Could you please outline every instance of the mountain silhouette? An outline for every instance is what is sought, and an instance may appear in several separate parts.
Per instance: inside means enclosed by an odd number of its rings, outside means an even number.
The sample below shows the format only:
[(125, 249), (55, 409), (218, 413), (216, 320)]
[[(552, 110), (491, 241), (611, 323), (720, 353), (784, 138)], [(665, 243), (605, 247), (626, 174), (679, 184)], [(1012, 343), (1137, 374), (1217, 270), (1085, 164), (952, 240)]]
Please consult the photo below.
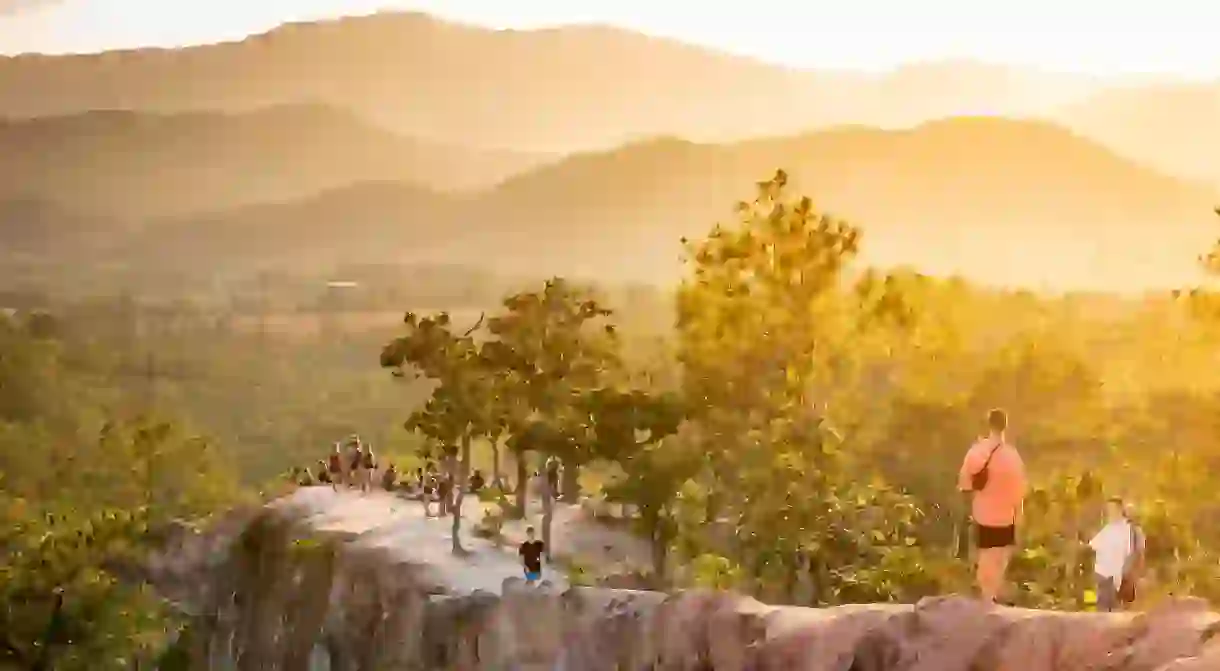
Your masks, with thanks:
[(1057, 116), (1067, 125), (1101, 141), (1123, 154), (1145, 162), (1161, 171), (1211, 183), (1220, 193), (1220, 81), (1203, 84), (1157, 85), (1108, 89), (1097, 93), (1058, 112)]
[(384, 13), (315, 23), (288, 24), (242, 41), (171, 50), (145, 49), (70, 56), (27, 55), (0, 60), (0, 115), (24, 117), (72, 114), (94, 109), (128, 109), (140, 111), (239, 111), (273, 105), (318, 102), (345, 109), (407, 135), (451, 144), (553, 151), (605, 148), (643, 137), (675, 135), (701, 141), (727, 141), (748, 137), (788, 134), (848, 123), (896, 127), (954, 114), (1028, 115), (1076, 101), (1101, 84), (1087, 77), (1042, 74), (1003, 67), (952, 62), (911, 66), (882, 74), (807, 71), (788, 69), (681, 43), (602, 26), (575, 26), (523, 31), (497, 31), (445, 22), (417, 13)]
[(206, 275), (311, 265), (327, 269), (341, 264), (399, 261), (409, 258), (414, 250), (427, 250), (461, 236), (450, 226), (459, 219), (461, 200), (408, 183), (374, 181), (347, 185), (288, 202), (256, 205), (149, 222), (114, 246), (112, 260), (141, 265), (148, 268)]
[(1095, 143), (1050, 123), (986, 118), (955, 118), (900, 131), (853, 127), (787, 137), (718, 145), (668, 138), (640, 141), (611, 151), (580, 154), (536, 169), (478, 194), (443, 196), (415, 187), (383, 183), (336, 190), (300, 202), (240, 209), (148, 228), (152, 235), (134, 248), (133, 257), (174, 248), (173, 262), (196, 264), (201, 270), (247, 264), (271, 249), (280, 260), (307, 259), (312, 263), (356, 255), (365, 262), (425, 258), (440, 263), (475, 263), (498, 272), (558, 274), (632, 281), (673, 281), (679, 274), (680, 237), (705, 235), (716, 222), (731, 222), (733, 201), (750, 196), (750, 185), (783, 167), (791, 173), (795, 192), (810, 194), (819, 208), (864, 227), (864, 260), (883, 265), (912, 265), (933, 274), (961, 274), (988, 284), (1142, 288), (1151, 284), (1180, 282), (1212, 235), (1211, 192), (1201, 185), (1170, 177), (1123, 158)]
[(0, 121), (0, 198), (31, 197), (57, 201), (78, 212), (95, 212), (127, 219), (227, 209), (259, 202), (297, 199), (354, 182), (371, 180), (411, 182), (434, 190), (459, 190), (491, 185), (547, 158), (518, 152), (476, 149), (403, 137), (367, 123), (343, 110), (318, 104), (280, 105), (241, 113), (197, 112), (167, 115), (120, 111), (96, 111), (70, 116)]
[(130, 227), (122, 222), (93, 214), (84, 214), (71, 211), (52, 201), (31, 197), (20, 197), (0, 201), (0, 259), (9, 262), (17, 260), (57, 259), (61, 264), (88, 258), (107, 247), (122, 236), (131, 232)]
[(1203, 186), (1167, 176), (1124, 159), (1096, 143), (1049, 123), (988, 118), (958, 118), (928, 123), (911, 130), (887, 131), (857, 127), (721, 146), (666, 140), (647, 142), (611, 152), (578, 156), (507, 181), (482, 201), (484, 209), (500, 217), (495, 249), (524, 251), (548, 244), (549, 257), (581, 262), (575, 270), (601, 276), (673, 271), (677, 237), (704, 235), (712, 222), (731, 220), (728, 207), (734, 199), (750, 197), (748, 186), (782, 166), (790, 172), (796, 192), (811, 194), (819, 207), (864, 227), (866, 259), (888, 265), (908, 263), (937, 274), (962, 273), (982, 282), (1088, 286), (1172, 281), (1191, 271), (1190, 261), (1209, 238), (1211, 192)]

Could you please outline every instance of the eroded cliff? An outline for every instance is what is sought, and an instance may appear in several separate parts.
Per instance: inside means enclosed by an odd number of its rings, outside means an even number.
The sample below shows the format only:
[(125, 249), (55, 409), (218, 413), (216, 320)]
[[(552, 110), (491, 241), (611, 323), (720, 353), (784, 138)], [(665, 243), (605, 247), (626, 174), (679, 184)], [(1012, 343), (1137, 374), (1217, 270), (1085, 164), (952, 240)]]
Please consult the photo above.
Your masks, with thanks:
[(195, 668), (273, 671), (434, 671), (1005, 671), (1188, 671), (1220, 669), (1220, 617), (1197, 600), (1181, 600), (1145, 614), (1074, 614), (987, 607), (960, 596), (928, 599), (914, 605), (880, 604), (818, 609), (769, 606), (739, 595), (698, 591), (671, 594), (564, 586), (561, 576), (535, 589), (523, 585), (515, 557), (485, 541), (465, 539), (472, 555), (458, 560), (448, 553), (447, 521), (424, 519), (419, 505), (380, 494), (333, 493), (329, 488), (305, 488), (252, 516), (239, 534), (182, 535), (159, 573), (162, 584), (173, 584), (198, 614), (190, 645)]

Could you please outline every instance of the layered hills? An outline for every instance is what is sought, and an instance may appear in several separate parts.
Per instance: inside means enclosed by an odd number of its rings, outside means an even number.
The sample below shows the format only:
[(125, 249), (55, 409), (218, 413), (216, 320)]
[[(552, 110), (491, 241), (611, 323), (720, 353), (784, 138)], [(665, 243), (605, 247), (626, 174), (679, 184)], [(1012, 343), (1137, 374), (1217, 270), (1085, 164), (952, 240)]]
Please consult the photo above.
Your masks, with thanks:
[(491, 189), (464, 195), (443, 195), (406, 182), (365, 182), (292, 202), (252, 206), (152, 222), (123, 242), (121, 254), (131, 259), (157, 258), (203, 269), (260, 260), (337, 262), (355, 255), (370, 261), (428, 258), (438, 262), (470, 262), (508, 272), (536, 271), (629, 280), (668, 281), (677, 277), (681, 237), (704, 235), (714, 223), (730, 221), (733, 202), (750, 196), (751, 185), (784, 166), (800, 192), (814, 196), (819, 207), (865, 228), (865, 260), (888, 265), (908, 264), (933, 273), (960, 273), (985, 283), (1092, 287), (1176, 284), (1191, 275), (1191, 261), (1210, 239), (1212, 193), (1205, 186), (1173, 178), (1129, 161), (1095, 143), (1048, 123), (960, 117), (897, 132), (853, 127), (796, 136), (725, 144), (700, 144), (671, 138), (642, 141), (610, 151), (579, 154), (511, 178)]
[(97, 108), (169, 112), (212, 110), (234, 111), (310, 101), (343, 108), (405, 134), (453, 144), (554, 151), (609, 147), (634, 139), (665, 134), (716, 142), (746, 137), (787, 134), (847, 123), (897, 127), (954, 114), (1029, 115), (1080, 99), (1101, 85), (1092, 79), (957, 62), (916, 65), (881, 75), (787, 69), (682, 43), (602, 26), (578, 26), (522, 31), (498, 31), (450, 23), (413, 13), (387, 13), (315, 23), (288, 24), (242, 41), (174, 50), (146, 49), (73, 56), (22, 56), (0, 60), (0, 116), (70, 115)]
[(785, 68), (674, 41), (602, 26), (497, 31), (446, 22), (418, 13), (384, 13), (315, 23), (288, 24), (244, 40), (175, 50), (142, 49), (70, 56), (25, 55), (0, 59), (0, 117), (70, 116), (101, 108), (153, 112), (247, 111), (266, 107), (317, 103), (348, 111), (404, 135), (449, 145), (516, 149), (546, 153), (610, 147), (649, 136), (670, 135), (707, 143), (792, 134), (850, 123), (896, 129), (947, 116), (983, 115), (1051, 119), (1166, 172), (1220, 185), (1220, 169), (1209, 141), (1220, 97), (1220, 83), (1158, 83), (1118, 85), (1098, 78), (957, 61), (915, 64), (878, 74)]
[(483, 188), (550, 158), (544, 155), (445, 144), (403, 136), (375, 126), (342, 109), (318, 104), (295, 104), (270, 107), (242, 113), (202, 112), (163, 114), (126, 111), (94, 111), (66, 116), (0, 121), (0, 199), (37, 198), (60, 201), (74, 210), (130, 218), (174, 215), (301, 198), (358, 181), (383, 180), (408, 182), (441, 191)]
[(1114, 88), (1096, 79), (966, 63), (923, 64), (876, 75), (790, 69), (599, 25), (503, 32), (448, 23), (417, 14), (391, 13), (310, 24), (292, 24), (240, 41), (173, 50), (146, 49), (88, 55), (0, 57), (0, 250), (54, 260), (71, 252), (122, 267), (148, 267), (206, 276), (274, 265), (398, 262), (405, 259), (477, 264), (507, 270), (668, 282), (677, 275), (680, 237), (702, 235), (760, 180), (782, 166), (819, 206), (864, 226), (866, 260), (1004, 284), (1104, 287), (1176, 284), (1193, 279), (1191, 260), (1209, 242), (1220, 176), (1209, 133), (1217, 111), (1214, 85), (1183, 84)]
[(1056, 117), (1070, 127), (1087, 134), (1126, 155), (1170, 174), (1177, 174), (1209, 183), (1220, 192), (1220, 80), (1206, 84), (1168, 84), (1140, 87), (1125, 87), (1105, 90), (1058, 111)]

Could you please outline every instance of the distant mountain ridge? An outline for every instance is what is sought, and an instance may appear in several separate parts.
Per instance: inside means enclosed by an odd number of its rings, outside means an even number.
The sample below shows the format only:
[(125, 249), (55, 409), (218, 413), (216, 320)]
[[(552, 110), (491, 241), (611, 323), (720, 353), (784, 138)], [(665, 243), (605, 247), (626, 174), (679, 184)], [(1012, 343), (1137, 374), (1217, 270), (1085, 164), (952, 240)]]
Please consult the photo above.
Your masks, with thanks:
[(171, 251), (186, 270), (267, 261), (326, 263), (427, 259), (439, 263), (474, 263), (500, 273), (542, 272), (630, 281), (673, 281), (679, 272), (680, 237), (705, 235), (716, 222), (730, 222), (733, 201), (750, 196), (750, 185), (782, 166), (790, 172), (798, 192), (812, 195), (818, 207), (865, 228), (865, 260), (884, 265), (911, 265), (934, 274), (959, 274), (991, 284), (1134, 288), (1179, 281), (1193, 272), (1192, 259), (1212, 238), (1211, 194), (1205, 187), (1169, 177), (1126, 160), (1086, 139), (1048, 123), (965, 117), (930, 123), (905, 132), (855, 128), (725, 145), (706, 145), (668, 138), (636, 143), (612, 151), (581, 154), (528, 172), (480, 194), (444, 196), (402, 184), (358, 185), (294, 203), (246, 208), (154, 226), (127, 240), (124, 256), (135, 259)]
[(293, 200), (359, 181), (406, 181), (439, 191), (466, 190), (489, 186), (551, 158), (504, 150), (485, 150), (400, 136), (367, 123), (345, 110), (318, 104), (278, 105), (242, 113), (194, 112), (168, 115), (123, 111), (94, 111), (76, 115), (0, 121), (0, 198), (31, 197), (58, 200), (81, 212), (95, 211), (125, 218), (185, 214), (264, 202)]
[(0, 244), (34, 255), (79, 248), (111, 262), (205, 275), (220, 268), (243, 273), (258, 265), (416, 260), (486, 264), (511, 273), (549, 268), (564, 274), (669, 281), (676, 275), (679, 237), (704, 234), (754, 182), (783, 166), (822, 207), (864, 225), (868, 260), (1010, 284), (1047, 283), (1099, 288), (1109, 282), (1178, 281), (1210, 237), (1210, 208), (1220, 197), (1220, 136), (1215, 136), (1220, 82), (1116, 88), (1093, 78), (968, 63), (914, 65), (878, 75), (787, 69), (698, 47), (606, 27), (578, 26), (529, 31), (490, 31), (405, 12), (287, 26), (242, 41), (176, 50), (151, 49), (78, 56), (0, 58)]
[(787, 69), (674, 41), (602, 26), (575, 26), (525, 31), (496, 31), (445, 22), (417, 13), (384, 13), (315, 23), (288, 24), (242, 41), (174, 50), (144, 49), (75, 56), (23, 56), (0, 59), (0, 115), (29, 117), (110, 108), (155, 111), (245, 110), (279, 104), (314, 101), (345, 108), (407, 135), (455, 144), (549, 152), (608, 147), (638, 138), (674, 134), (704, 142), (793, 133), (846, 123), (904, 127), (933, 118), (959, 114), (1028, 115), (1082, 98), (1101, 84), (1087, 77), (1024, 72), (1012, 68), (956, 63), (918, 65), (879, 75)]
[(1054, 117), (1069, 127), (1088, 134), (1125, 155), (1144, 162), (1162, 171), (1207, 182), (1220, 192), (1220, 79), (1209, 84), (1159, 85), (1108, 89), (1058, 111)]

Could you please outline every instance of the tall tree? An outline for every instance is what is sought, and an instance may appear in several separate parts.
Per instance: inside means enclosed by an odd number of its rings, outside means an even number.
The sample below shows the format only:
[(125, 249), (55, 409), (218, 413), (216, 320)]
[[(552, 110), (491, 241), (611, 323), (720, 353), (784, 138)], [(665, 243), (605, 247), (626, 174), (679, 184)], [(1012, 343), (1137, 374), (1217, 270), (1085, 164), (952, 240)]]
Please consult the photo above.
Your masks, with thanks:
[(912, 311), (897, 280), (872, 271), (849, 276), (849, 266), (857, 254), (862, 233), (856, 227), (816, 211), (810, 199), (787, 196), (788, 176), (782, 170), (760, 184), (754, 202), (738, 204), (736, 226), (715, 228), (706, 239), (687, 245), (688, 274), (677, 295), (678, 354), (684, 367), (684, 390), (695, 427), (691, 433), (705, 458), (703, 484), (707, 491), (704, 529), (729, 519), (737, 526), (732, 547), (716, 546), (718, 552), (731, 552), (746, 564), (746, 573), (760, 582), (776, 570), (788, 580), (808, 556), (824, 561), (821, 600), (843, 598), (851, 573), (834, 564), (840, 560), (862, 568), (860, 557), (880, 557), (907, 547), (913, 517), (894, 527), (869, 512), (874, 503), (897, 510), (910, 503), (884, 486), (859, 483), (850, 471), (842, 433), (832, 429), (832, 423), (851, 425), (869, 412), (845, 402), (867, 371), (865, 353), (882, 326), (900, 328), (912, 322)]
[(547, 281), (541, 291), (516, 293), (503, 301), (503, 311), (489, 320), (488, 329), (495, 339), (486, 345), (487, 358), (500, 370), (501, 419), (511, 437), (509, 444), (517, 464), (516, 493), (518, 513), (524, 515), (528, 452), (534, 452), (562, 458), (564, 468), (563, 494), (569, 498), (577, 496), (579, 468), (592, 456), (569, 430), (581, 420), (574, 406), (582, 391), (601, 387), (608, 373), (619, 369), (618, 342), (613, 326), (606, 319), (613, 314), (589, 293), (558, 278)]
[(632, 505), (639, 511), (639, 529), (651, 544), (653, 577), (660, 588), (668, 575), (667, 565), (669, 550), (677, 531), (673, 506), (684, 484), (698, 474), (702, 461), (689, 442), (678, 443), (676, 436), (686, 413), (685, 402), (677, 393), (636, 390), (603, 389), (588, 394), (583, 403), (589, 410), (594, 432), (593, 447), (598, 456), (619, 466), (623, 476), (608, 486), (606, 499)]
[(474, 335), (483, 324), (483, 317), (465, 333), (456, 334), (452, 331), (450, 318), (447, 312), (425, 318), (408, 312), (404, 319), (406, 333), (392, 341), (383, 348), (380, 360), (382, 367), (393, 368), (396, 375), (405, 377), (410, 374), (408, 368), (436, 383), (432, 396), (424, 406), (412, 414), (405, 423), (406, 428), (422, 434), (447, 450), (446, 455), (453, 486), (451, 511), (452, 521), (452, 546), (455, 554), (464, 553), (460, 538), (463, 503), (470, 472), (472, 442), (477, 438), (497, 435), (500, 421), (494, 410), (497, 391), (493, 368), (483, 352), (484, 345), (476, 341)]

